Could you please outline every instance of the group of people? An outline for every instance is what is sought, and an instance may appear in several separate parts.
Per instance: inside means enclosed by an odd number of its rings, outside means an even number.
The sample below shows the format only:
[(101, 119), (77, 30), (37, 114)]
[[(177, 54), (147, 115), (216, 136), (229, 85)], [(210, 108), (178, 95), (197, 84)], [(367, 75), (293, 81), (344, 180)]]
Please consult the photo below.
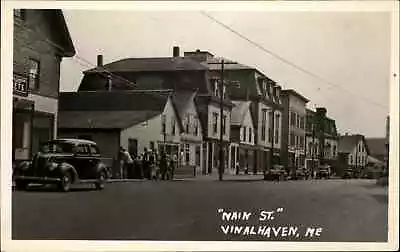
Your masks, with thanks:
[(121, 179), (130, 178), (136, 178), (154, 180), (172, 180), (174, 176), (174, 173), (178, 163), (178, 159), (176, 154), (172, 155), (167, 154), (163, 149), (158, 154), (156, 151), (145, 148), (143, 153), (138, 155), (131, 155), (125, 148), (121, 147), (120, 148), (118, 160), (119, 168), (119, 174)]

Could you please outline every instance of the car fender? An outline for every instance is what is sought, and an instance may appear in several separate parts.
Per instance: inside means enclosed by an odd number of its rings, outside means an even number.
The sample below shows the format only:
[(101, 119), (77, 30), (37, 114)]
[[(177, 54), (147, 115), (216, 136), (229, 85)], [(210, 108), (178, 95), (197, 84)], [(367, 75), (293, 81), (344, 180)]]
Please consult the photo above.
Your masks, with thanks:
[(63, 162), (64, 163), (59, 164), (58, 167), (61, 173), (67, 172), (71, 172), (73, 176), (73, 180), (72, 182), (80, 181), (79, 180), (79, 176), (76, 170), (71, 164)]
[(102, 161), (101, 161), (97, 163), (96, 168), (96, 172), (99, 173), (102, 171), (104, 171), (106, 175), (107, 176), (108, 176), (107, 167)]

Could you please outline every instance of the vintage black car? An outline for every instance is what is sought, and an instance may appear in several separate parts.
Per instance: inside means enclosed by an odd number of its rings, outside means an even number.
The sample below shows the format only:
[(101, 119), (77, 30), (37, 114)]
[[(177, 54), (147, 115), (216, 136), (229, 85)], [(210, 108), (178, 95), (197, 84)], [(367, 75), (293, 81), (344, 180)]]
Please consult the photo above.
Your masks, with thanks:
[(276, 180), (278, 181), (283, 180), (287, 180), (288, 178), (288, 174), (284, 167), (285, 166), (279, 165), (273, 165), (272, 169), (269, 170), (265, 175), (265, 180)]
[(304, 168), (300, 168), (296, 169), (296, 170), (291, 178), (293, 180), (303, 180), (307, 178), (308, 176), (307, 170)]
[(330, 177), (330, 167), (326, 165), (327, 166), (321, 166), (317, 172), (316, 176), (317, 176), (318, 179), (329, 179)]
[(353, 173), (352, 169), (345, 169), (342, 176), (342, 179), (349, 179), (353, 178)]
[(13, 170), (13, 178), (17, 189), (25, 189), (30, 183), (41, 184), (54, 184), (58, 185), (59, 189), (65, 192), (70, 191), (71, 184), (82, 183), (93, 183), (99, 190), (103, 189), (107, 178), (107, 168), (101, 160), (101, 156), (98, 148), (95, 142), (86, 140), (76, 139), (57, 139), (46, 142), (42, 145), (39, 152), (33, 157), (32, 161), (23, 162)]

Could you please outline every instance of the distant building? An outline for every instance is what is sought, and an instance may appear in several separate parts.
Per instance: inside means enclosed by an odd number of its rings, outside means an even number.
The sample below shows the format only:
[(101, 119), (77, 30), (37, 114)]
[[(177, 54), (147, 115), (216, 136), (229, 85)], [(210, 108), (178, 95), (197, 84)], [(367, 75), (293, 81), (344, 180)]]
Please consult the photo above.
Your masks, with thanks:
[(235, 175), (236, 171), (236, 166), (239, 165), (239, 172), (242, 172), (246, 169), (250, 171), (253, 166), (254, 168), (255, 144), (255, 130), (253, 116), (250, 110), (251, 101), (233, 101), (234, 107), (232, 110), (231, 125), (231, 145), (229, 159), (231, 164), (230, 168), (230, 172)]
[(75, 51), (62, 11), (56, 9), (52, 10), (26, 9), (14, 9), (14, 21), (13, 68), (13, 130), (12, 157), (14, 162), (29, 159), (39, 150), (40, 143), (57, 137), (57, 119), (60, 73), (60, 63), (64, 57), (71, 57), (75, 55)]
[(304, 167), (305, 165), (306, 124), (306, 105), (309, 100), (297, 92), (291, 89), (289, 90), (283, 90), (281, 96), (284, 110), (283, 111), (283, 126), (281, 156), (284, 166), (292, 172), (297, 168)]
[(348, 167), (352, 169), (357, 174), (361, 174), (365, 168), (368, 162), (369, 149), (364, 136), (357, 134), (355, 135), (348, 135), (340, 136), (339, 141), (339, 153), (346, 156), (347, 163)]
[(341, 173), (337, 170), (338, 150), (338, 142), (339, 138), (338, 135), (335, 121), (327, 116), (327, 110), (324, 108), (316, 108), (316, 112), (307, 108), (306, 133), (306, 167), (310, 169), (315, 169), (322, 165), (327, 164), (332, 166), (334, 173)]
[[(229, 98), (238, 102), (246, 102), (250, 101), (250, 111), (252, 115), (254, 127), (254, 140), (255, 148), (250, 157), (246, 165), (252, 173), (262, 172), (270, 167), (272, 163), (280, 163), (280, 155), (282, 132), (282, 116), (283, 110), (280, 95), (281, 88), (278, 84), (256, 69), (230, 60), (224, 59), (226, 64), (224, 66), (224, 78), (227, 83), (227, 93)], [(208, 68), (208, 74), (215, 79), (219, 79), (221, 72), (221, 64), (217, 64), (224, 58), (216, 57), (211, 53), (206, 51), (197, 50), (192, 52), (185, 52), (185, 57), (190, 58), (199, 62)], [(231, 153), (237, 152), (237, 147), (234, 143), (230, 148)], [(230, 161), (230, 166), (234, 163)], [(219, 92), (216, 88), (215, 92)], [(217, 86), (214, 83), (213, 87)]]

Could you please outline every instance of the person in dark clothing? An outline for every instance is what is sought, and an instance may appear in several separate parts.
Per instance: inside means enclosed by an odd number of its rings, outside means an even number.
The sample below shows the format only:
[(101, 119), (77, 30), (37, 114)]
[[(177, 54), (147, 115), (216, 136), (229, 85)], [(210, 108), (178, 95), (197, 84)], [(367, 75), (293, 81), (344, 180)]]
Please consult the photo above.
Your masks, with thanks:
[(162, 151), (160, 158), (160, 163), (161, 179), (164, 180), (165, 180), (167, 169), (167, 160), (166, 155), (164, 151)]
[(151, 180), (151, 173), (150, 168), (149, 155), (147, 149), (148, 148), (144, 148), (143, 158), (142, 161), (142, 165), (144, 172), (145, 177), (150, 180)]

